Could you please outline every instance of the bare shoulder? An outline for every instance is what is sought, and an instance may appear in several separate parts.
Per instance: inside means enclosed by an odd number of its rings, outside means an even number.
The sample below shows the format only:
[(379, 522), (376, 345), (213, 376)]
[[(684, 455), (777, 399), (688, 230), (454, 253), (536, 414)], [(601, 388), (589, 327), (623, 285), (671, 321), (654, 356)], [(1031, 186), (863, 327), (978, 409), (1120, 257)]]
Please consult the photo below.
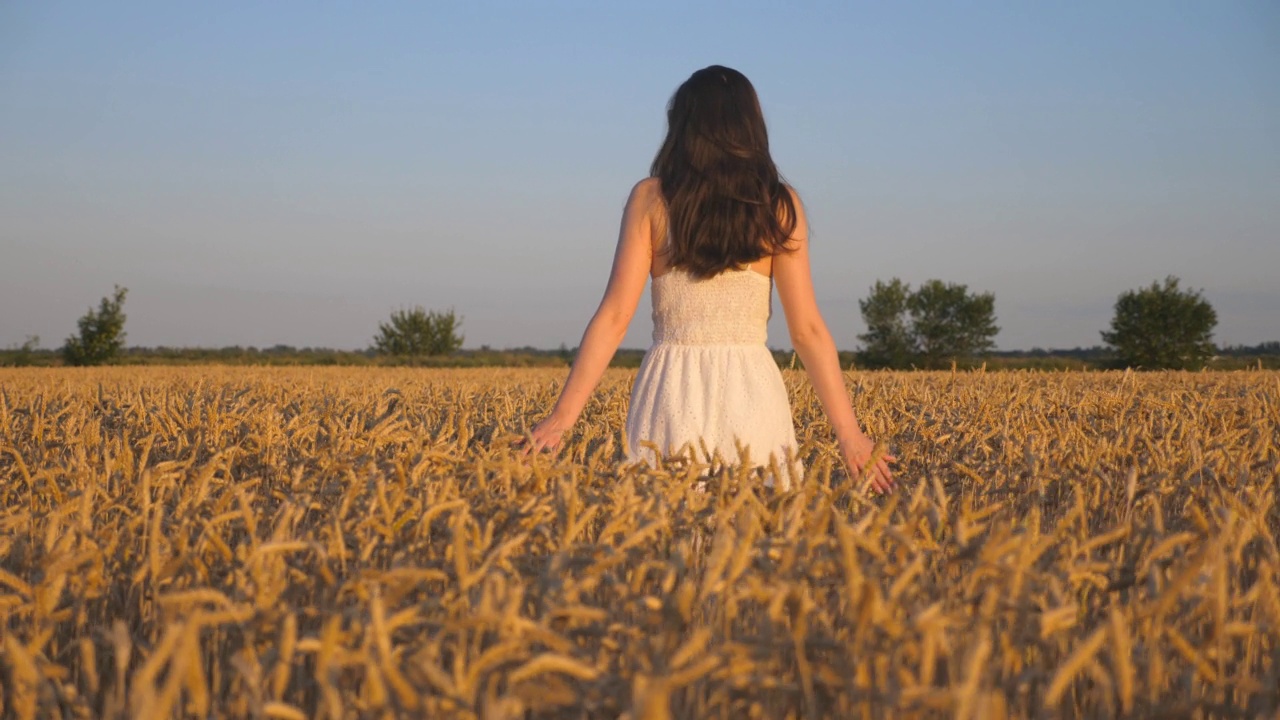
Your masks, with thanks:
[(647, 177), (637, 182), (632, 189), (628, 201), (628, 205), (649, 214), (655, 209), (662, 206), (663, 201), (660, 180), (654, 177)]
[(660, 180), (653, 177), (647, 177), (637, 182), (633, 187), (627, 202), (625, 214), (631, 223), (637, 224), (637, 228), (643, 227), (647, 230), (651, 243), (656, 244), (660, 242), (659, 238), (665, 232), (666, 220), (666, 204), (662, 194)]
[(793, 187), (789, 185), (784, 185), (791, 198), (795, 216), (795, 224), (788, 244), (802, 244), (806, 242), (808, 238), (808, 227), (806, 215), (803, 202), (798, 191)]
[(782, 185), (790, 195), (799, 222), (803, 222), (805, 217), (804, 204), (799, 192), (793, 187), (789, 185)]

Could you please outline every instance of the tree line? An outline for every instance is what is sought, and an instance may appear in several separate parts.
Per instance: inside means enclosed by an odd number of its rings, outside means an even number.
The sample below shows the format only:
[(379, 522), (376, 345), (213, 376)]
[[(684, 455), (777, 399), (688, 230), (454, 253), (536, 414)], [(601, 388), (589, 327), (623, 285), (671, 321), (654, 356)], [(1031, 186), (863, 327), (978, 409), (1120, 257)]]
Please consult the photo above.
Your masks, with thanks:
[[(863, 345), (857, 356), (864, 367), (899, 369), (915, 368), (936, 369), (984, 357), (994, 351), (994, 339), (999, 330), (995, 316), (995, 299), (993, 293), (972, 293), (965, 285), (929, 280), (915, 290), (897, 278), (887, 282), (877, 281), (866, 299), (860, 301), (860, 310), (868, 331), (858, 336)], [(1183, 289), (1178, 278), (1170, 275), (1163, 281), (1122, 293), (1117, 299), (1110, 327), (1100, 333), (1113, 356), (1112, 366), (1142, 369), (1201, 369), (1218, 351), (1211, 338), (1217, 323), (1217, 313), (1199, 290)]]
[[(979, 362), (995, 353), (996, 322), (994, 293), (971, 292), (966, 285), (931, 279), (915, 288), (897, 278), (876, 282), (858, 305), (867, 330), (858, 336), (861, 346), (854, 356), (858, 368), (936, 369)], [(1270, 342), (1251, 348), (1218, 350), (1211, 340), (1217, 321), (1216, 312), (1200, 291), (1182, 288), (1178, 278), (1171, 276), (1150, 286), (1127, 291), (1118, 296), (1109, 328), (1100, 332), (1112, 366), (1145, 369), (1198, 369), (1219, 353), (1269, 355)], [(452, 309), (437, 311), (418, 306), (393, 311), (387, 321), (381, 322), (366, 355), (419, 364), (450, 364), (448, 359), (467, 353), (469, 363), (542, 364), (544, 352), (531, 349), (525, 354), (489, 350), (463, 351), (462, 318)], [(128, 289), (118, 287), (77, 321), (77, 333), (68, 337), (59, 352), (66, 365), (94, 365), (116, 361), (124, 349), (126, 317), (123, 308)], [(9, 364), (30, 364), (40, 340), (32, 336), (23, 346), (8, 353)], [(563, 346), (550, 356), (570, 361), (574, 354)], [(330, 351), (343, 355), (338, 364), (348, 364), (350, 352)]]

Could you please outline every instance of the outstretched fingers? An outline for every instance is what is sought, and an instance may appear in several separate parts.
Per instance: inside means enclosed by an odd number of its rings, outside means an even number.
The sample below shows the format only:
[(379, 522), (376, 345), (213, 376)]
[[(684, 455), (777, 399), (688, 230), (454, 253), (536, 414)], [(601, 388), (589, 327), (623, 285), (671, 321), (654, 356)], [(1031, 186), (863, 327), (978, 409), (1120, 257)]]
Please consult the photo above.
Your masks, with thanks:
[(879, 494), (889, 493), (897, 487), (888, 464), (895, 459), (891, 456), (885, 456), (878, 459), (870, 467), (864, 466), (860, 469), (860, 473), (869, 487)]
[(542, 452), (545, 447), (545, 443), (540, 439), (535, 436), (530, 436), (524, 440), (523, 443), (522, 457), (525, 457)]
[(532, 454), (536, 454), (545, 451), (553, 453), (558, 449), (559, 443), (559, 438), (552, 440), (546, 438), (536, 430), (528, 434), (515, 440), (513, 443), (521, 447), (520, 454), (521, 458), (526, 458)]
[(895, 489), (896, 484), (889, 466), (887, 458), (882, 458), (877, 462), (876, 469), (876, 473), (880, 480), (885, 492)]

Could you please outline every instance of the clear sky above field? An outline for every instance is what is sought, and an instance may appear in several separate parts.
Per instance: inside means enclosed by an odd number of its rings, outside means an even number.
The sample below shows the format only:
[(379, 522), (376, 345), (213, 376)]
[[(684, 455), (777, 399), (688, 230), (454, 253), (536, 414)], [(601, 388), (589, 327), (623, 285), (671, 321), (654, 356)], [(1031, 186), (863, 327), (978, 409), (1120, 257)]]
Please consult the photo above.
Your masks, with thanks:
[[(83, 312), (118, 284), (129, 287), (127, 338), (134, 345), (366, 347), (381, 320), (399, 306), (454, 307), (463, 315), (466, 346), (576, 345), (605, 285), (623, 203), (662, 140), (668, 96), (694, 69), (718, 62), (744, 71), (761, 94), (778, 166), (807, 201), (818, 299), (840, 347), (853, 349), (863, 328), (856, 304), (876, 279), (944, 280), (995, 293), (1001, 349), (1098, 345), (1118, 293), (1173, 274), (1203, 291), (1219, 312), (1218, 341), (1235, 344), (1280, 339), (1280, 6), (1274, 2), (890, 3), (479, 2), (317, 3), (0, 2), (0, 347), (37, 333), (46, 347), (60, 345)], [(647, 293), (624, 346), (644, 347), (650, 331)], [(777, 299), (770, 344), (790, 345)]]

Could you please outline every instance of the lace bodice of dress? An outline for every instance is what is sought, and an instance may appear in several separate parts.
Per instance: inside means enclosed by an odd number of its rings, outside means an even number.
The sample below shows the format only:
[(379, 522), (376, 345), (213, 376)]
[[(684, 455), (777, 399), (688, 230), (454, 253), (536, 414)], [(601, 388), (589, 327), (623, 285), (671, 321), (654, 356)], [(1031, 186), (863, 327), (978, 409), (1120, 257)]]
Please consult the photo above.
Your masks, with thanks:
[(675, 268), (654, 279), (652, 285), (653, 343), (700, 345), (713, 344), (765, 344), (767, 337), (767, 324), (771, 313), (772, 279), (749, 269), (725, 271), (709, 279), (696, 279), (682, 268)]

